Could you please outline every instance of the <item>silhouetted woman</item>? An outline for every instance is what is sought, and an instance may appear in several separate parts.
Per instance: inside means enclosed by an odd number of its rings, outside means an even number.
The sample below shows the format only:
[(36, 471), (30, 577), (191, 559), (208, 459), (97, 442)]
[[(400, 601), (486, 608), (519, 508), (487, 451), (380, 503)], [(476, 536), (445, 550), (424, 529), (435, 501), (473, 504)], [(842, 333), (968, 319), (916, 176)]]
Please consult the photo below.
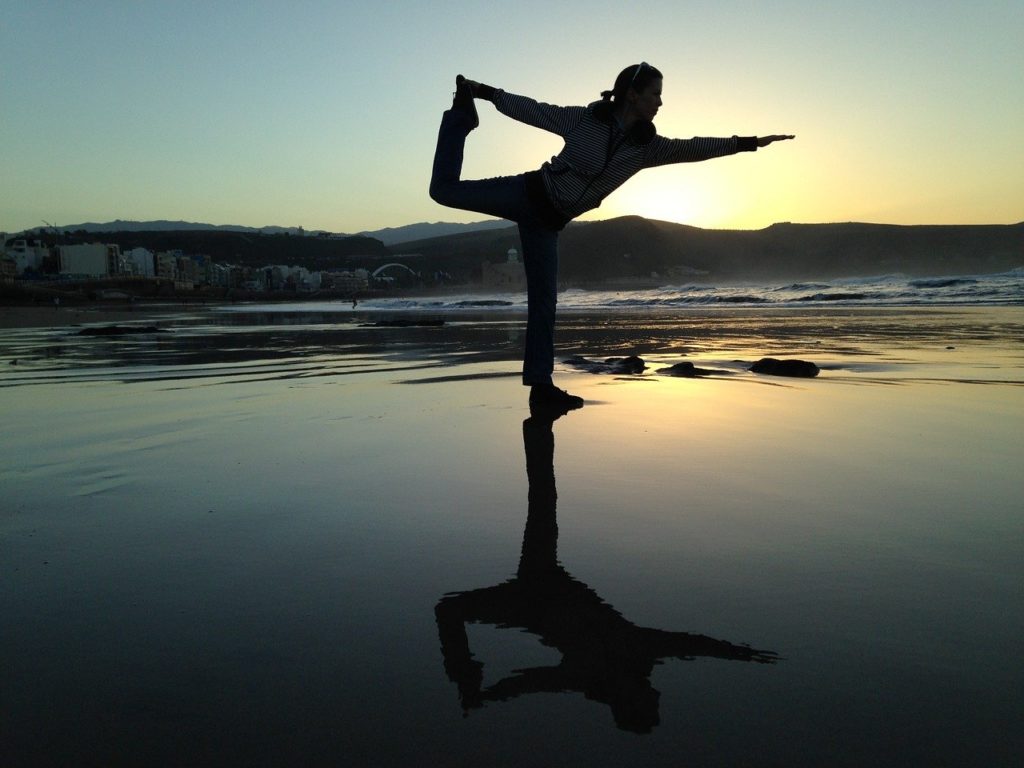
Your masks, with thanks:
[[(553, 340), (557, 287), (557, 235), (569, 221), (599, 205), (604, 198), (641, 169), (671, 163), (699, 161), (755, 149), (792, 136), (668, 139), (657, 135), (653, 120), (662, 104), (662, 73), (644, 62), (623, 69), (611, 91), (602, 92), (602, 100), (585, 107), (561, 107), (539, 102), (457, 76), (453, 107), (442, 116), (429, 193), (439, 204), (508, 219), (518, 224), (527, 281), (528, 319), (522, 379), (530, 389), (531, 406), (571, 408), (583, 406), (583, 400), (552, 385), (554, 354)], [(515, 176), (461, 181), (465, 138), (479, 123), (473, 98), (489, 99), (503, 115), (559, 135), (566, 141), (562, 151), (536, 171)]]

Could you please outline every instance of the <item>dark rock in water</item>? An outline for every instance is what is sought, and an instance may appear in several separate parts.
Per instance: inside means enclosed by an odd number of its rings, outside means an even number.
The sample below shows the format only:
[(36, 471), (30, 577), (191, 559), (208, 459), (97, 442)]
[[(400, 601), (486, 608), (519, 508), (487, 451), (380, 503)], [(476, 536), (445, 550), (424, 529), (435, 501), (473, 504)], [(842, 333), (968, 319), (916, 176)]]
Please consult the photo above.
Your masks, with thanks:
[(834, 301), (860, 301), (870, 298), (867, 294), (861, 293), (844, 293), (838, 292), (836, 293), (818, 293), (797, 298), (797, 301), (817, 302)]
[(590, 360), (581, 356), (575, 356), (564, 361), (571, 366), (595, 373), (622, 374), (641, 374), (646, 368), (646, 363), (639, 356), (630, 356), (622, 358), (607, 358), (603, 361)]
[(647, 368), (644, 360), (637, 356), (629, 356), (624, 358), (609, 358), (605, 360), (605, 364), (610, 366), (610, 372), (624, 374), (640, 374)]
[(697, 370), (692, 362), (683, 361), (668, 367), (662, 368), (657, 371), (659, 374), (680, 377), (692, 378), (697, 376)]
[(818, 376), (819, 371), (818, 366), (811, 362), (793, 359), (783, 360), (772, 358), (763, 358), (749, 368), (751, 372), (767, 375), (810, 378)]
[(443, 326), (446, 322), (442, 319), (397, 319), (393, 320), (385, 320), (361, 324), (361, 327), (432, 327)]
[(452, 306), (461, 308), (482, 307), (500, 307), (513, 306), (513, 302), (505, 300), (464, 300), (462, 301), (454, 302)]
[(696, 368), (692, 362), (684, 361), (665, 368), (658, 369), (658, 374), (676, 377), (693, 378), (704, 376), (717, 375), (727, 375), (731, 372), (723, 370)]
[(144, 334), (161, 333), (166, 332), (155, 326), (128, 326), (112, 325), (114, 326), (94, 327), (89, 327), (79, 330), (77, 335), (84, 336), (118, 336), (134, 334)]

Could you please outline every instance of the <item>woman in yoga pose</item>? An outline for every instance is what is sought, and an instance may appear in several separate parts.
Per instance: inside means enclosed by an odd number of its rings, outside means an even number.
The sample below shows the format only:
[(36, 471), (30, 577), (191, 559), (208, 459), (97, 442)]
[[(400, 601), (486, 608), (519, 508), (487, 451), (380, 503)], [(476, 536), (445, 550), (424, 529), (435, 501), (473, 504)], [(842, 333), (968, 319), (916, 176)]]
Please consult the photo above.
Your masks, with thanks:
[[(669, 139), (657, 135), (653, 121), (662, 103), (662, 73), (645, 62), (622, 69), (611, 91), (602, 92), (602, 99), (587, 106), (561, 107), (543, 103), (458, 76), (452, 108), (443, 113), (430, 183), (430, 197), (442, 205), (507, 219), (518, 223), (527, 282), (528, 316), (522, 380), (530, 388), (530, 407), (566, 410), (583, 406), (583, 400), (554, 386), (552, 381), (559, 233), (570, 220), (600, 205), (603, 199), (641, 169), (667, 164), (699, 161), (757, 149), (794, 136)], [(566, 141), (562, 151), (538, 170), (514, 176), (477, 180), (460, 179), (466, 138), (479, 122), (474, 102), (477, 98), (491, 101), (503, 115), (558, 135)]]

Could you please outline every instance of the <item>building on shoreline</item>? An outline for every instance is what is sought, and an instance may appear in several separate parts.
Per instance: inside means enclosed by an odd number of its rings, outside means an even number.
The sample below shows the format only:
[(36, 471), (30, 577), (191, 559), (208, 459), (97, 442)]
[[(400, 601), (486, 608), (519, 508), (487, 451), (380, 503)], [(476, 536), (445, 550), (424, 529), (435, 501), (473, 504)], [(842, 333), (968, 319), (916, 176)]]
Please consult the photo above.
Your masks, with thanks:
[[(42, 270), (45, 261), (50, 255), (50, 249), (44, 245), (41, 241), (37, 240), (31, 242), (20, 237), (4, 247), (4, 258), (13, 262), (15, 266), (15, 273), (19, 275), (27, 271), (38, 272)], [(5, 235), (2, 242), (7, 243)]]
[(525, 290), (526, 286), (525, 270), (519, 259), (517, 249), (511, 247), (507, 252), (505, 262), (496, 264), (485, 260), (481, 265), (481, 275), (482, 283), (485, 288), (512, 291), (518, 291)]
[[(29, 240), (26, 233), (10, 238), (0, 235), (0, 274), (4, 283), (20, 284), (30, 293), (37, 291), (67, 293), (105, 290), (126, 280), (125, 287), (115, 288), (140, 296), (172, 292), (177, 295), (199, 292), (231, 291), (256, 294), (339, 294), (347, 297), (394, 282), (363, 267), (315, 269), (299, 265), (262, 265), (216, 262), (208, 254), (187, 252), (180, 248), (158, 250), (136, 245), (122, 252), (121, 244), (94, 242), (60, 244), (60, 239), (78, 237), (55, 231), (49, 245), (42, 240)], [(399, 263), (415, 277), (419, 274)]]
[(152, 251), (142, 247), (137, 247), (123, 253), (123, 262), (126, 273), (142, 277), (154, 277), (156, 273), (154, 255)]
[(111, 244), (92, 243), (88, 244), (58, 246), (59, 273), (64, 276), (104, 277), (121, 273), (121, 254), (119, 245)]

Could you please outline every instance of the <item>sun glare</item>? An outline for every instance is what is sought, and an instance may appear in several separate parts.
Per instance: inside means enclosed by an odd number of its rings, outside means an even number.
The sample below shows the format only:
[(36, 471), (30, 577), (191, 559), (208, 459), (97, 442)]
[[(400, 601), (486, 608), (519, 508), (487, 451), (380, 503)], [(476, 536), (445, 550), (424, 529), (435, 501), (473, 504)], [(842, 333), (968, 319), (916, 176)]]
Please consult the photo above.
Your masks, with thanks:
[(641, 175), (631, 179), (630, 183), (619, 190), (602, 209), (602, 217), (628, 215), (638, 215), (647, 218), (699, 226), (713, 215), (713, 195), (696, 185), (672, 179), (646, 178)]

